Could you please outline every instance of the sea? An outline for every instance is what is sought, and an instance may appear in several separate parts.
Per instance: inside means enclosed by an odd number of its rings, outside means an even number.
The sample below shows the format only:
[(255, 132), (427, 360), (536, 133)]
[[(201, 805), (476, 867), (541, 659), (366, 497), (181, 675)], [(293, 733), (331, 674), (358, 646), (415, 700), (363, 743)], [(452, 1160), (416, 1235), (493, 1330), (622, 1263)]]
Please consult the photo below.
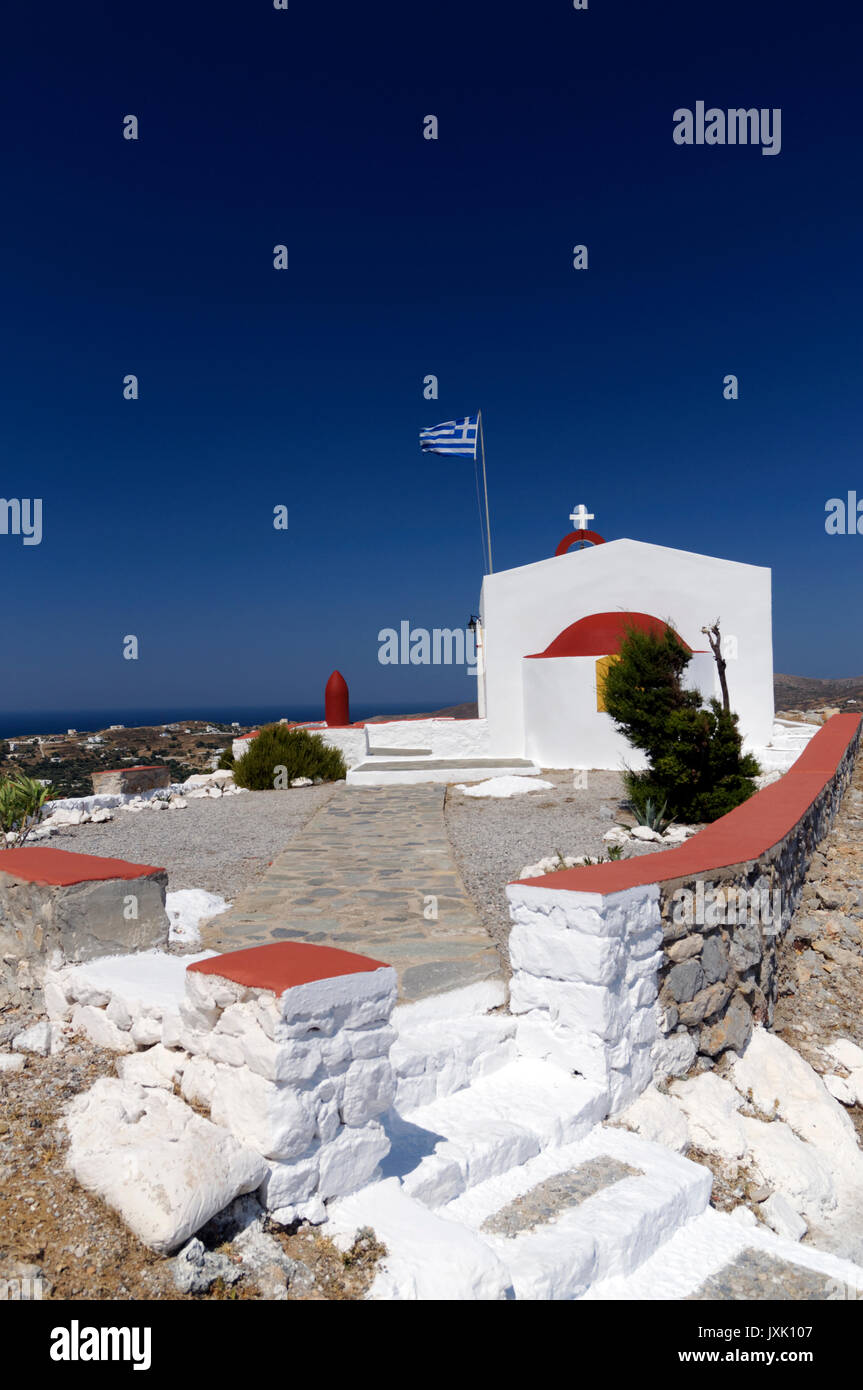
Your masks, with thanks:
[[(133, 728), (173, 723), (179, 724), (193, 720), (230, 725), (235, 722), (244, 728), (277, 721), (283, 718), (298, 722), (323, 720), (322, 705), (304, 706), (287, 704), (278, 706), (177, 706), (142, 709), (96, 709), (24, 711), (0, 711), (0, 738), (32, 734), (64, 734), (70, 729), (88, 733), (106, 729), (113, 724)], [(427, 708), (351, 705), (351, 717), (354, 722), (380, 715), (407, 715), (425, 713)]]

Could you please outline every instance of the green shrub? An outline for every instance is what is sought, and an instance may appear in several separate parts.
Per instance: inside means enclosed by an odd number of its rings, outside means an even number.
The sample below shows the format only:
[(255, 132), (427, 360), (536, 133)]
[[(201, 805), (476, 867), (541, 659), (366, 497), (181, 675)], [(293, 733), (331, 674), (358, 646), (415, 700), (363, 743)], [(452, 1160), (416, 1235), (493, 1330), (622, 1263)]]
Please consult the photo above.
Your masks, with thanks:
[(319, 779), (323, 781), (334, 781), (346, 777), (346, 766), (340, 751), (327, 745), (321, 736), (301, 729), (290, 729), (282, 725), (276, 724), (263, 727), (244, 755), (233, 763), (235, 785), (251, 790), (281, 789), (299, 778)]
[(651, 766), (643, 772), (626, 772), (625, 781), (630, 800), (640, 820), (660, 806), (675, 820), (693, 822), (714, 821), (754, 794), (759, 765), (751, 755), (743, 754), (737, 716), (713, 698), (705, 708), (699, 692), (685, 689), (680, 680), (691, 656), (668, 625), (660, 636), (631, 628), (622, 641), (619, 658), (608, 670), (604, 693), (606, 709), (630, 742), (645, 753)]
[(5, 838), (6, 834), (14, 834), (16, 838), (10, 843), (10, 847), (22, 845), (31, 829), (40, 821), (44, 804), (54, 789), (50, 786), (44, 786), (37, 780), (19, 772), (0, 779), (0, 828)]
[(218, 769), (229, 770), (233, 770), (235, 763), (234, 755), (230, 747), (225, 747), (223, 750), (217, 765)]

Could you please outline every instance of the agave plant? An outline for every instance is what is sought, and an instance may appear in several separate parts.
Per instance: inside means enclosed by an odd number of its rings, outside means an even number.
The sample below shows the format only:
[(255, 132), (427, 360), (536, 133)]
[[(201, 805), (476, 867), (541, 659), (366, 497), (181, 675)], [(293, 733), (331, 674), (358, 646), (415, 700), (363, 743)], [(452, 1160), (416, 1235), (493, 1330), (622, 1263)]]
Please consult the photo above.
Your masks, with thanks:
[(648, 797), (641, 803), (631, 801), (627, 803), (627, 807), (636, 818), (638, 823), (654, 831), (658, 834), (662, 834), (674, 823), (673, 818), (666, 816), (667, 803), (663, 802), (659, 808), (652, 798)]
[(22, 846), (29, 833), (41, 820), (44, 805), (54, 791), (51, 786), (45, 786), (37, 780), (16, 772), (0, 779), (0, 830), (4, 835), (7, 847), (16, 848)]

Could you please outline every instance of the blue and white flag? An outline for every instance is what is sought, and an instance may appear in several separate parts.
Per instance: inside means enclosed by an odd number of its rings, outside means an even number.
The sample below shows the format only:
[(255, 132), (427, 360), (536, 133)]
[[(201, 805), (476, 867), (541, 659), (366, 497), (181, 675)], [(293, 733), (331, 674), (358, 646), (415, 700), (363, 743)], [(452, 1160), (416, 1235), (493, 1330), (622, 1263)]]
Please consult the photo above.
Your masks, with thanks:
[(478, 428), (478, 415), (465, 417), (460, 420), (446, 422), (420, 431), (420, 443), (423, 451), (447, 455), (454, 455), (476, 459)]

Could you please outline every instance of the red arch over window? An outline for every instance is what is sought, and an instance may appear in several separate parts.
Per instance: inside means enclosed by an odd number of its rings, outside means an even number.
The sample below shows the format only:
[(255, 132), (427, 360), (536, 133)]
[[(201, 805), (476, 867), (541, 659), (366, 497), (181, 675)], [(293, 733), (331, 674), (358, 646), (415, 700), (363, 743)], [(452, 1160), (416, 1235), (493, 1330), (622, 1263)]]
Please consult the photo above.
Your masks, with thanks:
[[(650, 615), (639, 612), (625, 611), (593, 614), (579, 620), (564, 629), (541, 653), (528, 654), (533, 658), (572, 657), (577, 656), (602, 656), (617, 653), (628, 629), (634, 627), (641, 631), (661, 635), (668, 624)], [(692, 650), (679, 634), (675, 634), (687, 652)]]

